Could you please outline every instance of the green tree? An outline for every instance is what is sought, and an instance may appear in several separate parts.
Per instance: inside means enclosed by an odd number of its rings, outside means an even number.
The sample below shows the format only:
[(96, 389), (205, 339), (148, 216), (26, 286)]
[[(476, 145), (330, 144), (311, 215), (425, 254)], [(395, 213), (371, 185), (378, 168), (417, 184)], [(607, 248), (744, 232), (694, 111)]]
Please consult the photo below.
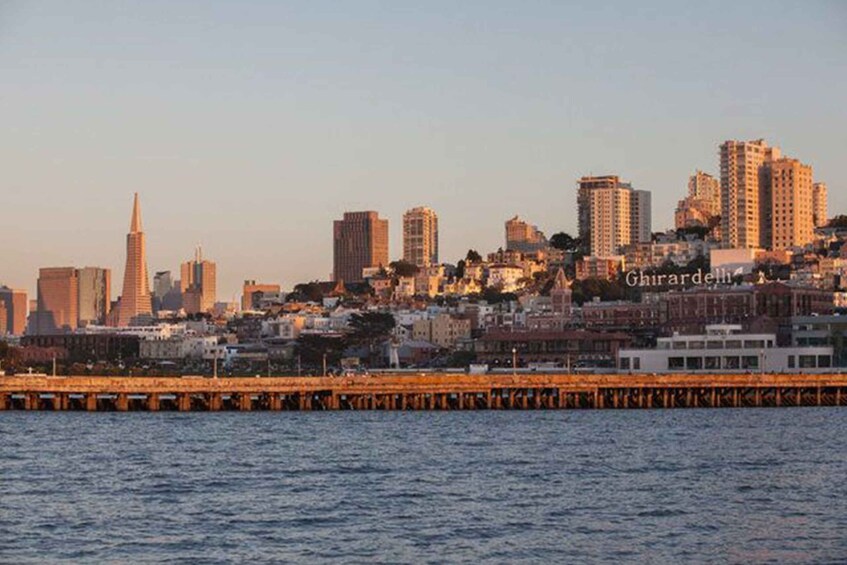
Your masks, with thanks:
[(300, 358), (301, 363), (307, 366), (322, 366), (323, 362), (323, 356), (326, 355), (327, 362), (328, 366), (336, 366), (340, 364), (340, 360), (343, 355), (346, 345), (345, 340), (341, 337), (326, 336), (314, 334), (301, 334), (298, 338), (295, 344), (295, 352)]
[(847, 215), (839, 215), (829, 220), (827, 227), (834, 228), (847, 228)]
[(395, 317), (391, 314), (386, 312), (365, 312), (353, 314), (350, 319), (348, 338), (350, 343), (361, 346), (366, 346), (368, 349), (370, 361), (374, 361), (374, 354), (378, 345), (386, 340), (396, 325)]
[(412, 277), (418, 274), (420, 270), (418, 266), (408, 262), (402, 260), (391, 262), (389, 265), (397, 277)]
[(460, 279), (464, 278), (465, 273), (466, 263), (464, 259), (457, 262), (456, 268), (455, 278)]
[(467, 263), (477, 263), (482, 261), (482, 256), (475, 250), (469, 249), (466, 255), (465, 259)]
[(551, 246), (562, 251), (575, 252), (579, 250), (581, 246), (581, 243), (579, 239), (573, 237), (565, 232), (559, 232), (552, 235), (549, 241)]
[(309, 282), (307, 283), (300, 283), (294, 286), (293, 290), (294, 291), (287, 296), (287, 301), (292, 302), (320, 302), (323, 298), (323, 293), (319, 283), (315, 282)]

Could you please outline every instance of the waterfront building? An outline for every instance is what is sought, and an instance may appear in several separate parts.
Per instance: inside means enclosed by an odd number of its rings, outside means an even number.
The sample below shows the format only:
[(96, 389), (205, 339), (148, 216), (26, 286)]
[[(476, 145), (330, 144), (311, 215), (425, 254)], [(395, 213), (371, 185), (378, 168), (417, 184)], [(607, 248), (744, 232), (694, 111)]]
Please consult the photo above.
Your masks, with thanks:
[(847, 367), (847, 316), (837, 315), (809, 316), (800, 316), (791, 318), (792, 332), (792, 345), (796, 347), (817, 346), (829, 346), (833, 347), (834, 360), (833, 365), (837, 367)]
[(342, 220), (335, 220), (333, 226), (333, 280), (348, 283), (364, 282), (363, 269), (385, 267), (389, 264), (388, 255), (389, 240), (388, 231), (388, 220), (380, 219), (378, 213), (374, 211), (345, 212)]
[(579, 330), (554, 331), (509, 329), (510, 330), (491, 330), (476, 341), (475, 348), (478, 362), (487, 364), (494, 367), (512, 367), (513, 357), (517, 362), (517, 367), (525, 367), (532, 363), (547, 363), (566, 368), (587, 367), (614, 367), (616, 362), (619, 350), (630, 343), (631, 336), (621, 333), (594, 332)]
[(657, 330), (661, 327), (660, 316), (661, 309), (658, 301), (649, 301), (638, 303), (619, 301), (602, 301), (596, 299), (593, 301), (587, 302), (580, 308), (579, 313), (583, 325), (585, 329), (597, 331), (611, 331), (632, 332), (642, 330)]
[(31, 348), (37, 350), (46, 348), (62, 352), (61, 359), (66, 359), (72, 362), (86, 362), (108, 361), (113, 362), (130, 360), (138, 358), (140, 338), (134, 335), (121, 335), (113, 333), (86, 333), (84, 334), (29, 335), (21, 338), (21, 345), (24, 351)]
[(707, 288), (699, 287), (683, 290), (674, 290), (660, 294), (661, 314), (661, 323), (666, 332), (678, 332), (684, 334), (701, 334), (707, 325), (727, 323), (744, 325), (745, 329), (761, 325), (772, 328), (777, 332), (780, 345), (790, 343), (790, 319), (797, 316), (828, 315), (834, 312), (834, 294), (831, 290), (774, 282), (763, 284)]
[(142, 229), (141, 214), (138, 194), (135, 193), (130, 229), (127, 238), (127, 251), (122, 294), (120, 298), (120, 307), (117, 318), (117, 326), (128, 326), (133, 320), (152, 316), (152, 305), (147, 268), (145, 235)]
[(522, 220), (517, 215), (505, 222), (505, 232), (506, 244), (505, 249), (508, 251), (516, 251), (522, 253), (533, 253), (548, 248), (549, 244), (545, 235), (537, 227)]
[(425, 207), (416, 207), (405, 212), (403, 216), (403, 261), (421, 267), (438, 264), (439, 250), (438, 225), (438, 217), (432, 209)]
[(812, 167), (802, 164), (797, 159), (781, 158), (772, 161), (769, 166), (771, 212), (768, 249), (783, 249), (806, 246), (814, 240), (814, 194), (812, 174)]
[(78, 326), (83, 327), (94, 324), (101, 325), (105, 323), (110, 310), (111, 300), (111, 273), (110, 269), (95, 267), (85, 267), (77, 270), (78, 286)]
[(0, 335), (7, 335), (18, 336), (23, 335), (26, 330), (27, 320), (29, 309), (27, 295), (26, 291), (22, 290), (13, 289), (6, 286), (0, 286), (0, 304), (2, 304), (5, 312), (2, 322), (4, 329), (0, 331)]
[(655, 349), (622, 349), (619, 353), (618, 370), (636, 373), (756, 372), (777, 373), (788, 373), (825, 370), (833, 368), (833, 348), (829, 346), (789, 347), (778, 347), (776, 335), (768, 333), (756, 334), (744, 334), (741, 325), (708, 325), (702, 335), (675, 335), (671, 337), (659, 338)]
[(813, 221), (815, 227), (823, 227), (827, 225), (828, 221), (828, 204), (827, 185), (823, 182), (813, 183)]
[(439, 314), (432, 318), (416, 320), (412, 325), (412, 339), (416, 341), (424, 341), (445, 349), (451, 349), (455, 347), (457, 341), (470, 338), (471, 334), (471, 321), (467, 319), (454, 317), (449, 314)]
[(211, 312), (216, 302), (216, 263), (202, 258), (202, 247), (198, 246), (195, 251), (195, 260), (182, 263), (181, 268), (180, 290), (182, 294), (183, 308), (187, 314), (206, 313)]
[(37, 309), (31, 317), (29, 333), (36, 335), (41, 335), (73, 331), (78, 327), (78, 270), (72, 267), (40, 268), (37, 284)]

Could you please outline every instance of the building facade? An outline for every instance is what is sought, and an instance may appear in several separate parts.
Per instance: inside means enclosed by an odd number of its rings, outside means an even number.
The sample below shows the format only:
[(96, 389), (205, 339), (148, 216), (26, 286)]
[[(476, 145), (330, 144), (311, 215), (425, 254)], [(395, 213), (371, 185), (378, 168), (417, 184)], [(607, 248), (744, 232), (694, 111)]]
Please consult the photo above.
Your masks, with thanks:
[(28, 332), (35, 335), (44, 335), (74, 331), (78, 326), (78, 294), (79, 290), (78, 271), (72, 267), (40, 268), (37, 284), (37, 310), (30, 319), (30, 328)]
[(546, 236), (537, 227), (522, 220), (517, 215), (505, 222), (505, 232), (506, 244), (505, 249), (508, 251), (515, 251), (523, 253), (533, 253), (540, 250), (546, 249), (549, 245)]
[(15, 336), (23, 335), (26, 329), (29, 306), (26, 291), (13, 289), (6, 286), (0, 286), (0, 301), (3, 305), (5, 313), (5, 317), (3, 321), (4, 330), (0, 331), (0, 335), (5, 334)]
[(216, 301), (216, 263), (203, 259), (202, 250), (199, 245), (195, 251), (195, 257), (193, 261), (187, 261), (181, 265), (181, 276), (180, 283), (184, 309), (187, 314), (208, 313), (213, 309)]
[(388, 220), (379, 218), (378, 212), (373, 211), (345, 212), (342, 220), (335, 220), (333, 228), (333, 243), (334, 257), (333, 276), (335, 281), (343, 281), (349, 283), (355, 283), (364, 281), (363, 269), (385, 267), (389, 264), (388, 253), (389, 242), (388, 225)]
[(650, 241), (652, 228), (651, 205), (651, 194), (647, 191), (633, 189), (629, 183), (622, 183), (616, 175), (597, 177), (584, 177), (579, 180), (578, 206), (579, 233), (590, 255), (604, 257), (618, 255), (621, 248), (632, 243)]
[(827, 187), (826, 183), (819, 182), (813, 184), (813, 221), (815, 227), (823, 227), (827, 225), (828, 221), (828, 200)]
[(814, 196), (812, 167), (790, 158), (781, 158), (772, 161), (769, 165), (771, 213), (770, 218), (770, 235), (769, 248), (778, 250), (804, 246), (813, 242), (815, 225), (814, 208)]
[(405, 262), (421, 267), (425, 267), (438, 264), (439, 258), (438, 217), (432, 209), (425, 207), (416, 207), (405, 212), (403, 216), (403, 258)]
[(145, 236), (142, 229), (141, 214), (138, 194), (135, 193), (130, 230), (127, 236), (127, 253), (122, 292), (117, 320), (118, 326), (128, 326), (137, 318), (152, 317), (152, 303), (147, 269)]
[(720, 145), (721, 195), (721, 231), (724, 248), (767, 248), (769, 243), (770, 215), (771, 204), (769, 196), (770, 188), (769, 172), (766, 165), (780, 157), (780, 150), (775, 147), (769, 147), (763, 139), (752, 141), (741, 141), (729, 140)]
[(77, 270), (78, 280), (78, 326), (83, 327), (90, 325), (101, 325), (105, 323), (110, 310), (111, 298), (111, 273), (110, 269), (95, 267), (85, 267)]

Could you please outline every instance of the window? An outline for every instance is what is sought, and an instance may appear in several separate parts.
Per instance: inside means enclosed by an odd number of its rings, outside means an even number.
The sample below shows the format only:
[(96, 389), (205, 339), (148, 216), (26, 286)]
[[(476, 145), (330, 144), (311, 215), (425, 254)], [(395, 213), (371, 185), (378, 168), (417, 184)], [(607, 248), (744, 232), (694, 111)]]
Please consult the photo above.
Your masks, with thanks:
[(725, 343), (725, 347), (728, 349), (741, 349), (741, 341), (739, 340), (727, 340)]
[(748, 340), (744, 342), (744, 349), (764, 349), (764, 340)]
[(693, 341), (689, 342), (689, 349), (703, 349), (705, 345), (703, 341)]
[(634, 369), (636, 370), (640, 370), (641, 368), (641, 362), (640, 357), (636, 357), (633, 359), (634, 365)]
[(818, 368), (830, 368), (832, 365), (831, 361), (831, 357), (827, 355), (822, 355), (824, 356), (818, 356)]
[(816, 368), (816, 356), (812, 355), (799, 355), (799, 368)]
[(672, 370), (681, 369), (685, 367), (685, 357), (670, 357), (668, 360), (668, 369)]
[(723, 363), (725, 369), (735, 370), (740, 368), (740, 358), (736, 356), (728, 356), (723, 358)]
[(703, 359), (700, 357), (687, 357), (686, 360), (686, 369), (692, 371), (701, 370), (703, 366)]
[(673, 343), (673, 349), (676, 350), (683, 350), (687, 348), (687, 342), (683, 341), (677, 341)]
[(788, 368), (792, 369), (796, 368), (796, 359), (794, 355), (789, 355), (788, 358)]
[(626, 357), (624, 357), (620, 359), (620, 369), (623, 370), (629, 370), (630, 368), (630, 359)]
[(725, 344), (721, 341), (708, 341), (707, 344), (707, 349), (723, 349)]
[(742, 359), (742, 369), (748, 370), (757, 369), (759, 368), (759, 356), (744, 356)]
[(711, 356), (705, 358), (705, 369), (710, 370), (720, 370), (720, 357)]

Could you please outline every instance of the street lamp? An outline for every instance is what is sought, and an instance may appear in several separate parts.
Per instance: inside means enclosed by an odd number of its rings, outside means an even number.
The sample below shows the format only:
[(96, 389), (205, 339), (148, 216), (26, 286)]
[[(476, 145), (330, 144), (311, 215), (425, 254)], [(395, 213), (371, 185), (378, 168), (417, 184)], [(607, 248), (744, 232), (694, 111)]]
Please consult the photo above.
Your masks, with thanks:
[(517, 374), (516, 373), (517, 354), (517, 350), (514, 346), (512, 349), (512, 361), (513, 375)]

